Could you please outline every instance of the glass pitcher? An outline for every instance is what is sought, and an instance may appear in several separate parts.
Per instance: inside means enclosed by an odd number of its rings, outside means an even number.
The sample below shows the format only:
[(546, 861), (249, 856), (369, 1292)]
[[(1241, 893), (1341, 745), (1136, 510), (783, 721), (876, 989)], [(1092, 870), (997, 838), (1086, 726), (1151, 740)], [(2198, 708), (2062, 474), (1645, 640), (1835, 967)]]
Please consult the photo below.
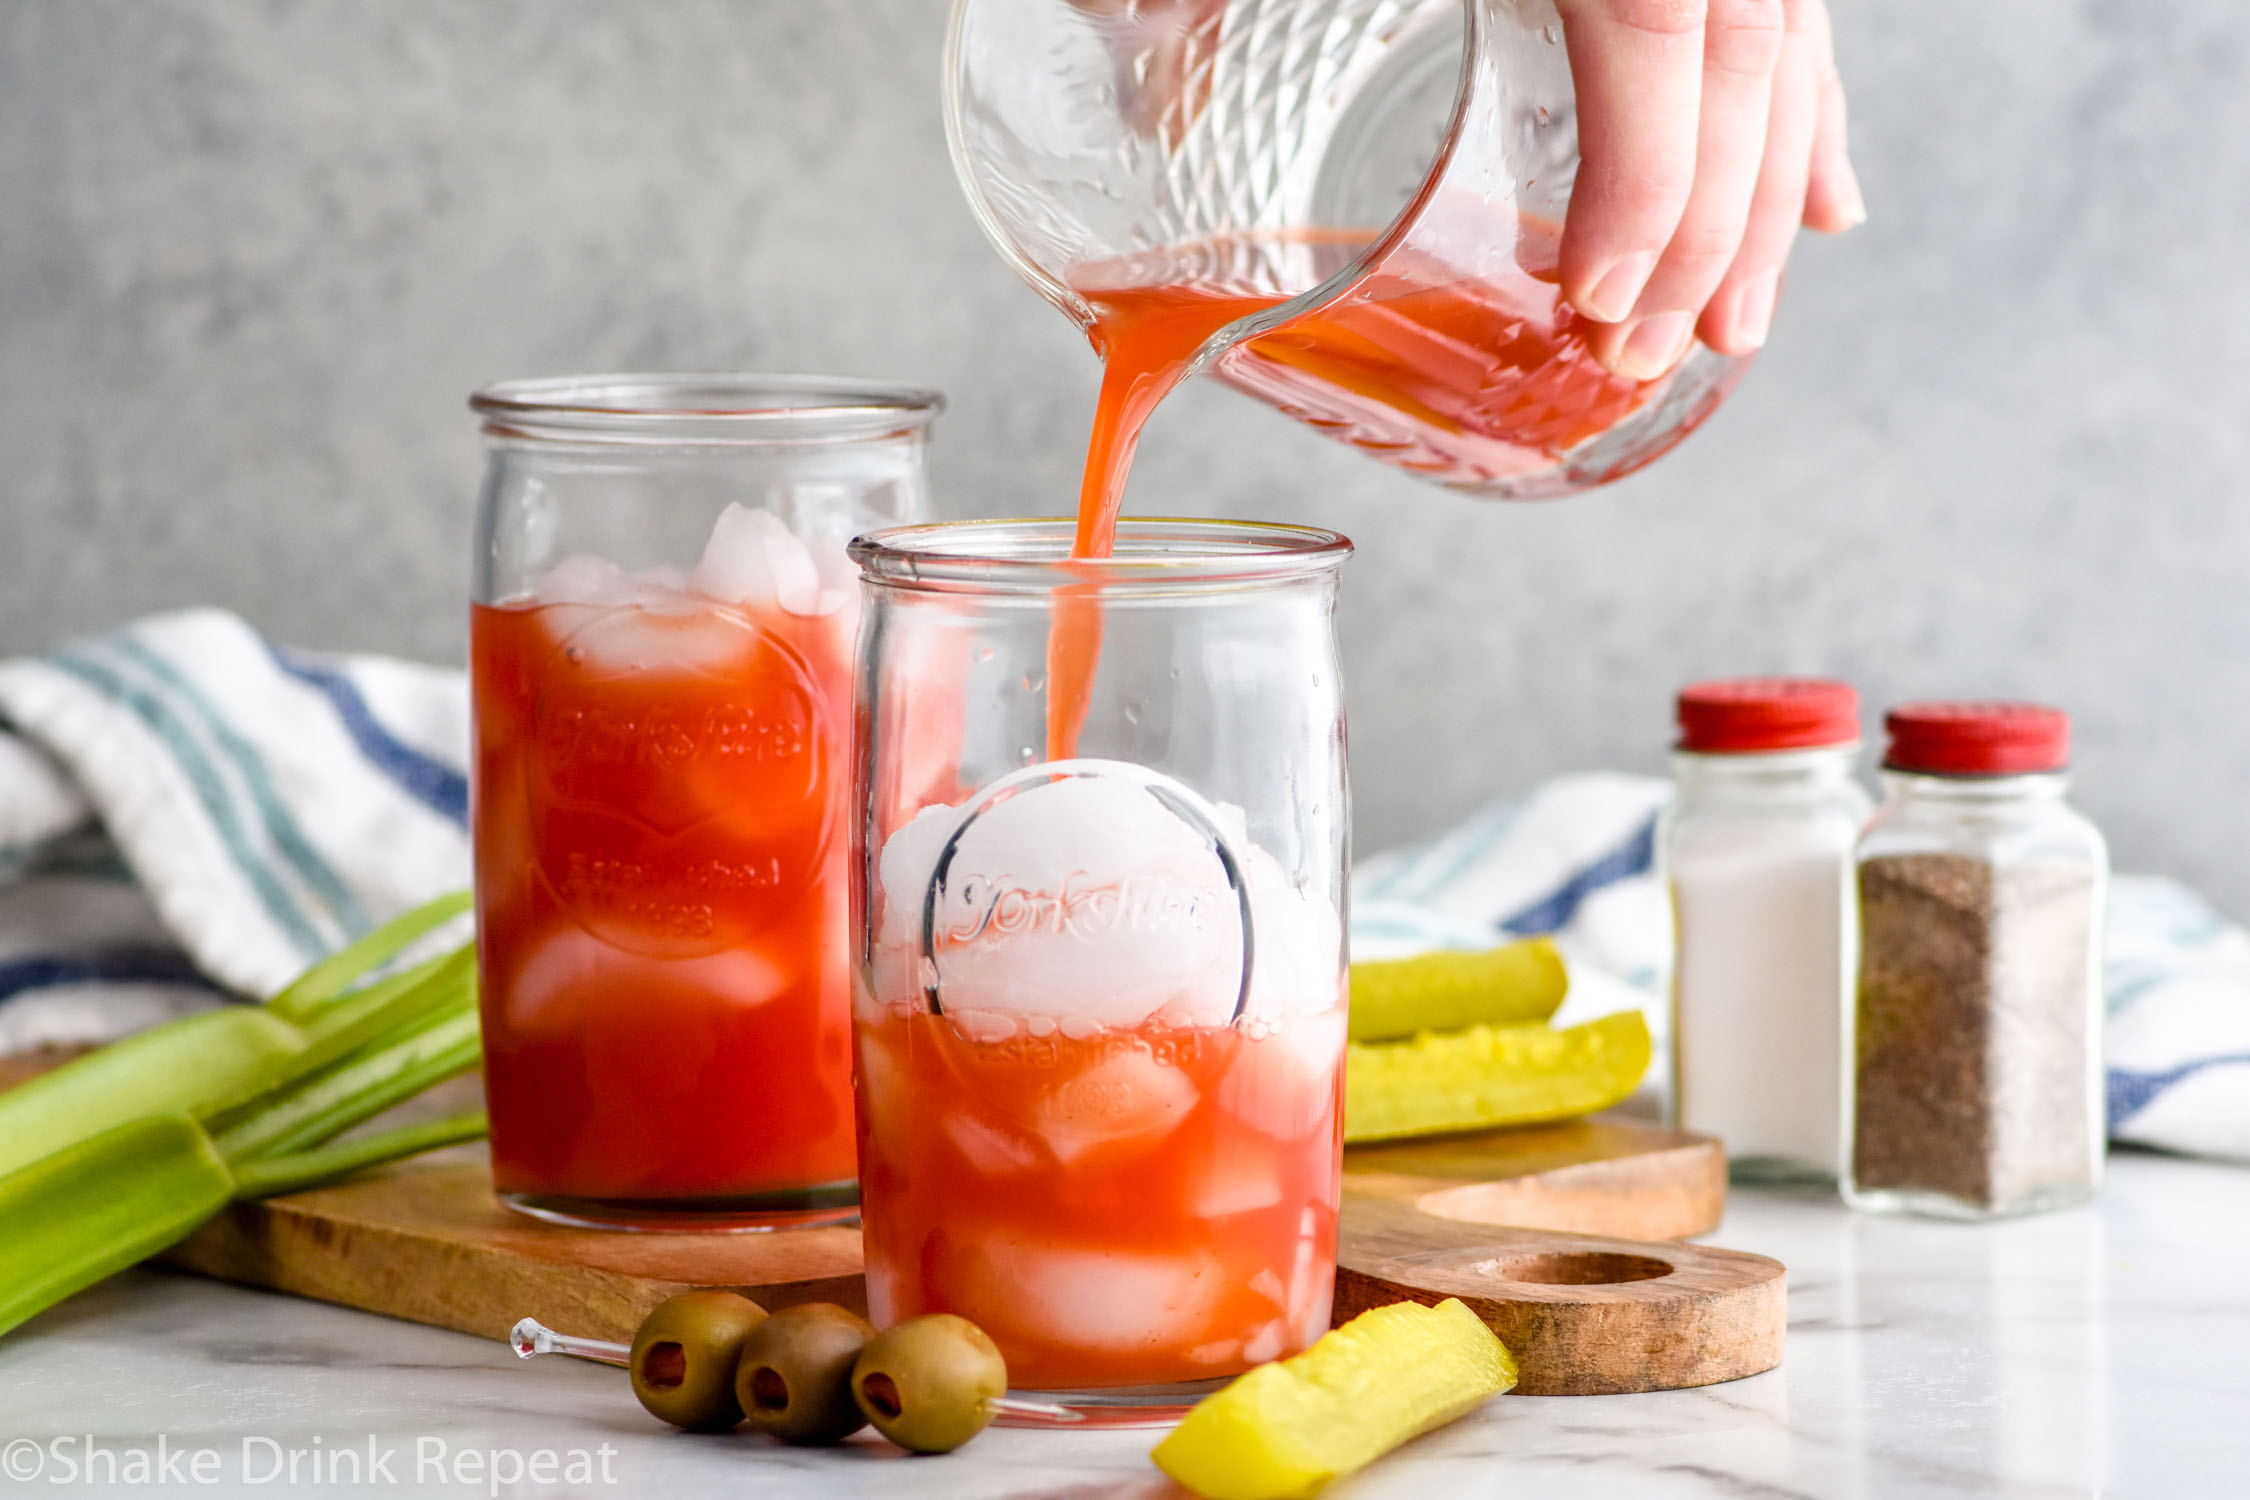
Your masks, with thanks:
[(1669, 373), (1642, 383), (1611, 375), (1587, 351), (1584, 324), (1557, 288), (1558, 241), (1579, 161), (1573, 87), (1552, 0), (956, 0), (947, 61), (947, 124), (957, 172), (983, 228), (1020, 275), (1103, 345), (1098, 325), (1195, 312), (1221, 322), (1189, 365), (1376, 457), (1470, 493), (1503, 499), (1560, 496), (1623, 476), (1666, 452), (1714, 410), (1748, 363), (1696, 345)]

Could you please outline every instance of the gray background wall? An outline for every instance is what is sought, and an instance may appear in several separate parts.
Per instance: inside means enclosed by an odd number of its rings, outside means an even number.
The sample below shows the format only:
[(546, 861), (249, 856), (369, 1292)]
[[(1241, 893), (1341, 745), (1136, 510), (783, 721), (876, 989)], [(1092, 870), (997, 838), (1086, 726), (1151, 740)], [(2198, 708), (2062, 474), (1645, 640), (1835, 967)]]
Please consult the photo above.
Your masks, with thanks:
[[(983, 243), (951, 182), (937, 107), (943, 0), (8, 1), (0, 6), (0, 651), (27, 650), (163, 606), (219, 601), (293, 642), (459, 657), (476, 448), (463, 393), (498, 376), (624, 367), (818, 369), (918, 379), (949, 391), (935, 466), (950, 514), (1065, 510), (1071, 500), (1097, 369), (1066, 323), (1015, 281)], [(1216, 387), (1188, 391), (1152, 424), (1134, 484), (1139, 507), (1309, 519), (1357, 537), (1343, 620), (1362, 849), (1430, 830), (1485, 799), (1568, 767), (1661, 767), (1670, 690), (1691, 676), (1773, 669), (1843, 673), (1877, 705), (1910, 694), (2015, 694), (2053, 699), (2078, 718), (2082, 801), (2110, 830), (2121, 865), (2181, 875), (2249, 915), (2250, 604), (2237, 583), (2250, 552), (2250, 6), (2223, 0), (2118, 6), (2091, 0), (1834, 0), (1870, 225), (1799, 251), (1770, 349), (1726, 409), (1673, 458), (1608, 491), (1544, 507), (1471, 503), (1390, 473)]]

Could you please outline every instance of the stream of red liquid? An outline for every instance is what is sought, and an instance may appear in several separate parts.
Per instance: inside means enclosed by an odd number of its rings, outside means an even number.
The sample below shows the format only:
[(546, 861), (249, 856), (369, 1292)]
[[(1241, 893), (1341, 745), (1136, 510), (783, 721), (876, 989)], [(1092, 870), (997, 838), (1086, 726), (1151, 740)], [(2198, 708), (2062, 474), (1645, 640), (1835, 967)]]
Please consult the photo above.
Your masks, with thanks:
[[(1210, 367), (1219, 379), (1377, 457), (1451, 482), (1476, 483), (1544, 467), (1642, 407), (1671, 377), (1638, 383), (1612, 375), (1594, 360), (1584, 341), (1587, 325), (1563, 299), (1554, 275), (1559, 230), (1525, 217), (1514, 222), (1514, 266), (1472, 278), (1431, 259), (1398, 253), (1332, 304), (1230, 348)], [(1223, 327), (1287, 300), (1260, 271), (1292, 255), (1310, 256), (1322, 275), (1345, 264), (1368, 237), (1351, 232), (1318, 232), (1290, 238), (1221, 240), (1174, 250), (1162, 258), (1097, 263), (1083, 268), (1072, 284), (1096, 313), (1091, 339), (1105, 362), (1082, 483), (1072, 557), (1109, 557), (1139, 432), (1205, 342)], [(1091, 582), (1058, 590), (1048, 648), (1048, 758), (1074, 755), (1090, 701), (1102, 634), (1097, 586)]]

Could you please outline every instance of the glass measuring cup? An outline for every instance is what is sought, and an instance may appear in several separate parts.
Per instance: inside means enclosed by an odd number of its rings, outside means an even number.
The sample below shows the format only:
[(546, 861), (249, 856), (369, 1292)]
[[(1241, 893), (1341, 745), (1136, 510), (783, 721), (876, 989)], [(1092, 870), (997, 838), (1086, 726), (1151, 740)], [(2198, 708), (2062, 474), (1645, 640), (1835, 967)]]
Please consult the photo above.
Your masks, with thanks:
[(1666, 452), (1714, 410), (1748, 364), (1696, 345), (1669, 373), (1642, 383), (1610, 375), (1584, 347), (1585, 325), (1556, 286), (1558, 241), (1579, 161), (1573, 88), (1552, 0), (956, 0), (947, 63), (947, 121), (957, 173), (985, 231), (1022, 277), (1106, 348), (1121, 331), (1162, 319), (1200, 319), (1211, 328), (1190, 365), (1380, 459), (1482, 497), (1533, 498), (1566, 494), (1625, 475)]
[[(855, 810), (855, 1014), (864, 1244), (870, 1314), (879, 1325), (933, 1310), (969, 1316), (1002, 1348), (1014, 1384), (1099, 1413), (1176, 1411), (1208, 1383), (1304, 1348), (1329, 1326), (1340, 1177), (1345, 974), (1341, 914), (1348, 819), (1342, 709), (1331, 625), (1336, 575), (1350, 544), (1328, 531), (1231, 523), (1127, 520), (1110, 559), (1071, 559), (1069, 521), (980, 522), (890, 530), (854, 543), (869, 600), (859, 659), (860, 761)], [(1090, 590), (1099, 601), (1103, 651), (1071, 757), (1048, 760), (1047, 641), (1058, 593)]]

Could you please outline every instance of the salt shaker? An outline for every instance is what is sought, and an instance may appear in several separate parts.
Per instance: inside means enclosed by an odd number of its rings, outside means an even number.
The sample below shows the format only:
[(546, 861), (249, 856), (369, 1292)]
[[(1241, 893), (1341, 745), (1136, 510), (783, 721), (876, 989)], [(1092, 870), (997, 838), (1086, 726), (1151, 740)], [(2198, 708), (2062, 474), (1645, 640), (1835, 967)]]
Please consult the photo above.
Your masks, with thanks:
[(2065, 802), (2069, 721), (2060, 711), (2022, 703), (1924, 703), (1889, 713), (1884, 803), (1859, 843), (1858, 874), (1863, 932), (1855, 1015), (1846, 1200), (1857, 1209), (1983, 1220), (2085, 1203), (2098, 1190), (2103, 1166), (2100, 946), (2108, 868), (2105, 843), (2094, 826)]
[(1853, 775), (1859, 735), (1857, 695), (1846, 683), (1822, 679), (1758, 678), (1696, 683), (1678, 694), (1674, 798), (1660, 828), (1660, 855), (1671, 894), (1677, 940), (1673, 984), (1673, 1113), (1678, 1124), (1723, 1139), (1734, 1175), (1749, 1178), (1837, 1174), (1840, 1164), (1841, 1027), (1856, 955), (1851, 855), (1871, 804)]

